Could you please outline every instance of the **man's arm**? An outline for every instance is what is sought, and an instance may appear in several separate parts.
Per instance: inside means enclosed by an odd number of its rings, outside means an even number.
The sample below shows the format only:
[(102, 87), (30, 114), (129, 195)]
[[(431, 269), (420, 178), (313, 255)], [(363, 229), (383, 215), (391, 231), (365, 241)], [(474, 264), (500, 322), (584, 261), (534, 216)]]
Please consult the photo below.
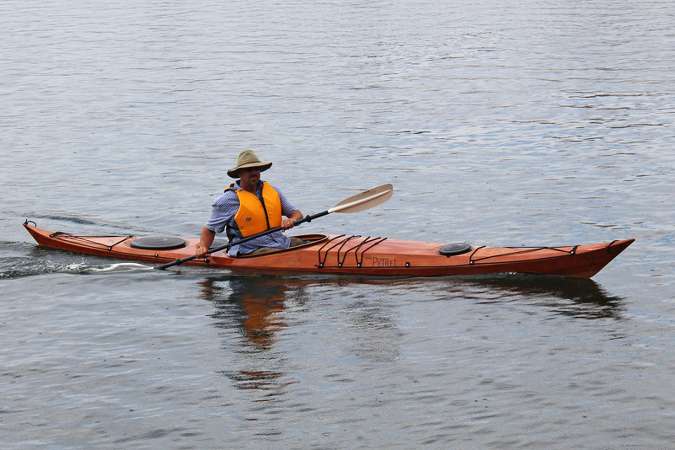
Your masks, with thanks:
[(289, 229), (293, 227), (295, 223), (304, 217), (303, 213), (299, 210), (294, 207), (287, 199), (279, 189), (276, 189), (279, 195), (282, 208), (282, 214), (287, 217), (282, 220), (281, 227), (284, 229)]
[(239, 205), (237, 195), (230, 191), (226, 191), (224, 194), (217, 198), (212, 206), (212, 213), (207, 225), (201, 228), (200, 237), (200, 241), (196, 249), (195, 254), (201, 257), (206, 253), (213, 242), (216, 234), (224, 231), (227, 225), (237, 212)]
[(199, 257), (203, 257), (213, 243), (216, 232), (212, 231), (205, 226), (201, 228), (200, 237), (200, 241), (197, 247), (195, 254), (199, 256)]

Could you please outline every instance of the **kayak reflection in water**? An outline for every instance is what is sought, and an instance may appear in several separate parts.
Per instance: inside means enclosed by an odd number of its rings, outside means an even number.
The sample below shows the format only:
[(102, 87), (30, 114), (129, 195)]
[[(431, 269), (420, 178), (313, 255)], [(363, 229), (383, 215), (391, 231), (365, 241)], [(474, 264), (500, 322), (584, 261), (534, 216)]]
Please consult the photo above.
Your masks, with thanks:
[(275, 280), (267, 280), (257, 277), (243, 277), (239, 278), (207, 278), (200, 282), (202, 289), (202, 296), (205, 300), (213, 302), (216, 310), (212, 316), (216, 321), (215, 325), (220, 328), (232, 329), (234, 321), (237, 327), (243, 331), (243, 336), (257, 348), (262, 350), (271, 348), (274, 342), (275, 333), (288, 327), (282, 318), (285, 307), (286, 293), (285, 285)]
[[(488, 288), (490, 293), (500, 294), (492, 300), (481, 298), (481, 302), (500, 302), (513, 300), (543, 306), (560, 315), (584, 319), (610, 319), (621, 320), (624, 309), (624, 299), (620, 296), (608, 294), (603, 288), (591, 279), (574, 278), (534, 275), (501, 275), (461, 280), (459, 286), (466, 287), (468, 293), (473, 296), (482, 294), (482, 288)], [(478, 293), (473, 289), (478, 288)]]
[[(237, 179), (213, 203), (211, 216), (206, 226), (202, 227), (196, 254), (203, 257), (213, 242), (216, 233), (222, 233), (225, 229), (231, 242), (274, 228), (291, 229), (298, 220), (303, 218), (302, 212), (293, 206), (276, 187), (260, 179), (260, 173), (270, 168), (273, 163), (260, 160), (252, 150), (244, 150), (238, 156), (235, 167), (227, 171), (230, 177)], [(237, 256), (241, 254), (264, 253), (301, 244), (301, 240), (297, 238), (289, 238), (279, 231), (252, 240), (240, 245), (232, 245), (227, 253), (231, 256)]]

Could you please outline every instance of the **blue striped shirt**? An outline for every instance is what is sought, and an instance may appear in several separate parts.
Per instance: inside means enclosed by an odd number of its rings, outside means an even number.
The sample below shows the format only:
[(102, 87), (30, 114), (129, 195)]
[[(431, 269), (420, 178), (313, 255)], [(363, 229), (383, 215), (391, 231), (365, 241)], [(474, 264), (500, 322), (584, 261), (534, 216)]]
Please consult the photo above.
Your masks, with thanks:
[[(241, 235), (235, 223), (234, 218), (239, 208), (240, 204), (236, 191), (228, 190), (214, 199), (211, 216), (206, 226), (211, 231), (217, 233), (221, 233), (229, 226), (230, 232), (234, 237), (233, 241), (241, 239)], [(285, 249), (290, 246), (290, 239), (286, 236), (280, 230), (271, 234), (260, 237), (240, 245), (234, 245), (229, 248), (228, 255), (233, 256), (250, 253), (258, 248), (265, 247)], [(297, 210), (285, 197), (275, 186), (280, 198), (283, 215), (289, 217), (293, 212)], [(256, 194), (261, 197), (262, 181), (260, 181), (256, 190)], [(239, 181), (238, 179), (235, 186), (239, 187)]]

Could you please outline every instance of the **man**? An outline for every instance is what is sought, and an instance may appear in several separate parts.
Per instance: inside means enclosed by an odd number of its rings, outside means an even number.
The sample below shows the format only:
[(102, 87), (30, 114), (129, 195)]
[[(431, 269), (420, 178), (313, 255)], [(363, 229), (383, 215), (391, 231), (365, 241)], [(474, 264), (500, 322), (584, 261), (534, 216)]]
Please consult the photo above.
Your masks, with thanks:
[[(268, 183), (260, 180), (260, 173), (270, 168), (273, 163), (260, 161), (253, 150), (244, 150), (238, 156), (235, 167), (227, 171), (229, 176), (238, 180), (229, 187), (214, 202), (211, 217), (206, 226), (202, 227), (196, 254), (203, 257), (213, 242), (215, 235), (226, 229), (230, 243), (278, 226), (284, 229), (291, 229), (297, 221), (303, 218), (303, 214), (290, 203), (279, 190), (273, 187)], [(231, 257), (245, 254), (269, 252), (275, 249), (285, 249), (295, 243), (280, 231), (240, 244), (231, 246), (228, 253)]]

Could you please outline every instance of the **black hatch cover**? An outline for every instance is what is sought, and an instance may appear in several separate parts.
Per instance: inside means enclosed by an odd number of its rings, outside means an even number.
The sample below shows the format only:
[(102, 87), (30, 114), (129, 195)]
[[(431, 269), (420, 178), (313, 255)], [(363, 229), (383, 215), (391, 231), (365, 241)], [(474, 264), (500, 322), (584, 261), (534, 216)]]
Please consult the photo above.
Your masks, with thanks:
[(158, 250), (167, 250), (185, 247), (186, 243), (183, 239), (175, 237), (159, 236), (149, 236), (145, 237), (140, 237), (133, 240), (130, 245), (134, 248)]
[(439, 254), (446, 256), (450, 256), (462, 254), (467, 252), (471, 250), (472, 246), (467, 243), (452, 243), (442, 246), (439, 250)]

